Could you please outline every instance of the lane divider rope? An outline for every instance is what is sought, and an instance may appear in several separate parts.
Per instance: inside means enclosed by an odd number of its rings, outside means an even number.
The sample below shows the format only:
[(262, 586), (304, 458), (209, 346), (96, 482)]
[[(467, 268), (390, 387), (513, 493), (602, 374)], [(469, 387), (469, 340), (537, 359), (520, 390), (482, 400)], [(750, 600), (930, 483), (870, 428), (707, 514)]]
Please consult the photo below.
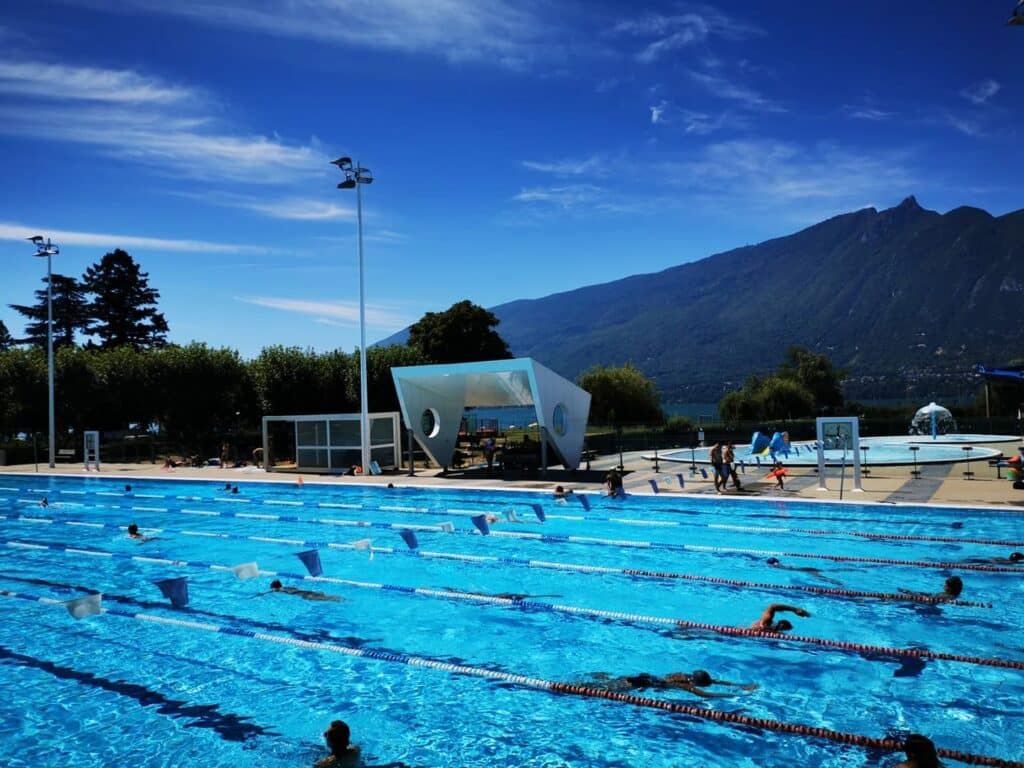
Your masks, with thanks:
[[(659, 624), (737, 637), (787, 641), (855, 652), (944, 661), (1024, 671), (1024, 661), (981, 657), (917, 649), (896, 648), (775, 632), (746, 627), (736, 627), (679, 619), (673, 619), (574, 606), (564, 606), (522, 599), (507, 598), (453, 591), (401, 586), (275, 571), (259, 570), (259, 574), (265, 576), (282, 576), (287, 578), (320, 583), (326, 583), (435, 597), (454, 598), (468, 601), (513, 606), (520, 609), (537, 609), (552, 612), (601, 617), (625, 621)], [(233, 567), (208, 563), (137, 556), (90, 548), (81, 548), (58, 544), (29, 543), (0, 539), (0, 543), (11, 547), (71, 553), (170, 565), (176, 567), (206, 570), (231, 571)]]
[(707, 528), (723, 530), (751, 532), (786, 533), (833, 536), (844, 535), (879, 540), (917, 541), (947, 543), (964, 543), (1013, 547), (1024, 547), (1024, 542), (972, 538), (911, 535), (867, 532), (851, 530), (837, 530), (779, 527), (757, 526), (748, 526), (725, 524), (706, 524)]
[[(945, 570), (954, 569), (979, 572), (1024, 574), (1021, 568), (992, 565), (852, 556), (728, 547), (678, 544), (637, 540), (505, 531), (489, 531), (491, 537), (535, 541), (552, 544), (579, 544), (591, 546), (606, 546), (680, 552), (703, 552), (816, 559), (837, 562), (854, 562)], [(95, 505), (101, 508), (129, 511), (182, 513), (200, 516), (246, 518), (294, 523), (310, 522), (310, 520), (293, 516), (240, 513), (224, 511), (180, 509), (164, 507), (105, 505)], [(314, 519), (317, 524), (398, 529), (410, 528), (412, 526), (393, 523), (379, 523), (368, 521), (346, 521)], [(423, 525), (423, 529), (439, 530), (449, 534), (482, 536), (477, 530), (449, 530), (443, 526), (431, 527)]]
[[(805, 585), (786, 585), (681, 573), (564, 563), (484, 556), (463, 555), (455, 553), (421, 552), (423, 556), (437, 559), (480, 560), (563, 571), (574, 571), (582, 573), (603, 573), (655, 579), (670, 579), (773, 591), (796, 591), (828, 597), (862, 598), (896, 602), (910, 602), (984, 608), (992, 608), (990, 603), (903, 593), (891, 593)], [(171, 533), (177, 535), (284, 544), (296, 546), (350, 550), (355, 549), (351, 544), (226, 533), (159, 528), (145, 528), (146, 531)], [(126, 526), (107, 523), (59, 520), (38, 516), (0, 515), (0, 520), (41, 524), (60, 524), (80, 527), (125, 530)], [(389, 548), (373, 547), (373, 553), (390, 554), (406, 554)], [(418, 550), (408, 554), (417, 554)]]
[[(101, 608), (103, 613), (123, 618), (198, 631), (230, 635), (307, 649), (337, 653), (343, 655), (442, 671), (452, 674), (500, 681), (520, 687), (588, 698), (601, 699), (689, 716), (703, 720), (825, 740), (837, 743), (895, 752), (902, 749), (902, 743), (894, 739), (885, 739), (858, 734), (716, 710), (673, 701), (658, 700), (615, 691), (609, 691), (469, 665), (443, 662), (402, 654), (352, 647), (339, 642), (328, 643), (312, 641), (203, 622), (185, 620), (117, 609)], [(972, 765), (991, 766), (995, 768), (1024, 768), (1024, 762), (942, 748), (937, 748), (940, 757)], [(62, 605), (62, 601), (1, 590), (0, 595), (50, 605)]]

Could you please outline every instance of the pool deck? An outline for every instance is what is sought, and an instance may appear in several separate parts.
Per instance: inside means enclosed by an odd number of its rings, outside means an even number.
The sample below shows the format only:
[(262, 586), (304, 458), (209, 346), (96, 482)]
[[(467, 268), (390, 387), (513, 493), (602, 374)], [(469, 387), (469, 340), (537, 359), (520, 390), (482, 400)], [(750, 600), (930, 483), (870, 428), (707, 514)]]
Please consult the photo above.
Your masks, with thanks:
[[(997, 479), (997, 470), (985, 461), (973, 461), (974, 479), (964, 477), (965, 463), (920, 466), (921, 478), (912, 478), (910, 466), (869, 466), (869, 474), (863, 477), (861, 493), (852, 490), (852, 469), (848, 469), (841, 500), (857, 503), (885, 503), (941, 504), (957, 506), (998, 506), (1024, 509), (1024, 490), (1015, 490), (1007, 479)], [(365, 477), (337, 476), (280, 472), (267, 473), (253, 468), (225, 469), (215, 467), (163, 469), (158, 465), (146, 463), (114, 463), (103, 465), (99, 477), (128, 480), (135, 478), (198, 480), (238, 483), (249, 481), (297, 483), (301, 476), (303, 484), (362, 485), (431, 486), (541, 491), (552, 490), (558, 485), (597, 493), (604, 488), (600, 482), (586, 482), (567, 474), (547, 479), (504, 480), (497, 474), (489, 478), (485, 471), (442, 473), (438, 470), (417, 469), (414, 478), (404, 473)], [(623, 454), (623, 464), (627, 472), (624, 481), (627, 492), (646, 495), (654, 494), (649, 480), (661, 478), (660, 495), (681, 495), (692, 494), (717, 496), (712, 481), (690, 473), (689, 464), (660, 462), (660, 473), (654, 473), (651, 462), (642, 457), (650, 451)], [(728, 490), (723, 497), (794, 499), (840, 501), (838, 469), (829, 469), (827, 479), (828, 491), (819, 490), (814, 469), (791, 468), (785, 478), (785, 490), (778, 489), (774, 480), (765, 480), (761, 472), (748, 471), (740, 476), (743, 492)], [(86, 472), (80, 464), (62, 463), (52, 470), (40, 463), (38, 473), (74, 477), (97, 476), (95, 472)], [(0, 466), (0, 474), (36, 474), (36, 464)], [(602, 472), (618, 464), (618, 456), (600, 458), (590, 464), (593, 471)], [(663, 478), (683, 474), (685, 486), (681, 492), (675, 479), (668, 485)], [(1008, 456), (1017, 452), (1017, 445), (1004, 444), (996, 446)]]

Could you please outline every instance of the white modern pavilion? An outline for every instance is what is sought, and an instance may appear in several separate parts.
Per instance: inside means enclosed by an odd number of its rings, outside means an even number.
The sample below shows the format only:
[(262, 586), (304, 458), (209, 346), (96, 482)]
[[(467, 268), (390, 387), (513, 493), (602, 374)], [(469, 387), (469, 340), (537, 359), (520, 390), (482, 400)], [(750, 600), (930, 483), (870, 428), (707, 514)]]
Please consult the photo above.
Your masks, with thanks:
[(534, 406), (541, 437), (541, 468), (548, 466), (548, 449), (556, 453), (552, 464), (560, 463), (567, 469), (577, 469), (580, 463), (591, 398), (589, 393), (530, 358), (465, 363), (398, 367), (391, 370), (405, 426), (433, 462), (443, 467), (449, 466), (455, 450), (464, 409), (471, 407)]

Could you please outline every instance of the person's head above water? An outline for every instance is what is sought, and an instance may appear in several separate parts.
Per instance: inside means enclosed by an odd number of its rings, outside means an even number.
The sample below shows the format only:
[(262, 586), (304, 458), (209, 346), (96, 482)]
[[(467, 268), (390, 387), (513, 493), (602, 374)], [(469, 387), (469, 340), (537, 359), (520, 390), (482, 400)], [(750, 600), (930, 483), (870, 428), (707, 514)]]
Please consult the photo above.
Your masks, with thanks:
[(128, 526), (127, 530), (129, 535), (134, 536), (138, 534), (139, 530), (137, 524), (133, 523)]
[(702, 687), (706, 687), (712, 685), (713, 679), (707, 671), (700, 669), (693, 671), (690, 676), (692, 683), (697, 686)]
[(784, 632), (793, 629), (793, 626), (791, 622), (785, 619), (782, 619), (777, 622), (771, 627), (771, 631), (780, 632)]
[(280, 590), (283, 586), (281, 581), (276, 579), (271, 582), (270, 587), (273, 590)]
[(774, 557), (769, 557), (766, 561), (767, 564), (772, 566), (780, 564), (780, 560), (778, 558)]
[(1012, 552), (1008, 559), (1012, 562), (1020, 562), (1024, 561), (1024, 553), (1020, 552)]
[(946, 579), (944, 583), (944, 590), (946, 594), (956, 597), (960, 595), (963, 589), (963, 583), (960, 577), (956, 576), (953, 576)]
[(917, 768), (937, 768), (939, 764), (935, 746), (931, 740), (920, 734), (910, 734), (904, 742), (904, 750), (908, 759)]
[(323, 734), (328, 747), (334, 755), (341, 756), (348, 750), (350, 742), (350, 728), (344, 721), (336, 720), (331, 722), (330, 726)]

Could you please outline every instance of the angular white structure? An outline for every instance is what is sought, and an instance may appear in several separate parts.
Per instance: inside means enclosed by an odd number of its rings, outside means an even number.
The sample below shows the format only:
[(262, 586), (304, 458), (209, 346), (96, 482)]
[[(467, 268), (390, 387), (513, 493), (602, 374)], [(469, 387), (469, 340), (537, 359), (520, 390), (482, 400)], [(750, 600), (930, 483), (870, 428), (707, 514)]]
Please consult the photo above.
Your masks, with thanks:
[(463, 412), (466, 407), (534, 406), (538, 426), (541, 431), (542, 467), (546, 466), (548, 444), (555, 450), (557, 460), (568, 469), (578, 469), (584, 440), (591, 398), (589, 393), (530, 358), (391, 368), (404, 424), (430, 458), (439, 466), (448, 466), (454, 453)]

